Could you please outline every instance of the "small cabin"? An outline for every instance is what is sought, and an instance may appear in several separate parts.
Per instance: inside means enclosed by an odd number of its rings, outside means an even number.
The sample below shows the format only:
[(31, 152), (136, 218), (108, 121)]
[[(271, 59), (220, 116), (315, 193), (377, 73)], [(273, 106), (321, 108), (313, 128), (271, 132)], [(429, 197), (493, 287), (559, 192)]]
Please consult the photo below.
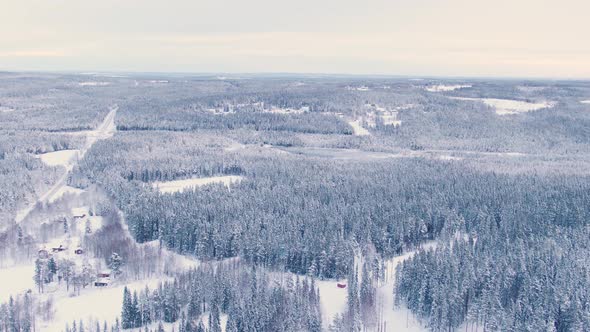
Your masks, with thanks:
[(76, 214), (72, 217), (75, 219), (82, 219), (86, 217), (86, 216), (85, 212), (84, 214)]
[(75, 254), (80, 255), (84, 253), (84, 250), (81, 248), (76, 248), (74, 251)]
[(59, 247), (53, 247), (52, 250), (53, 253), (58, 253), (66, 250), (67, 249), (60, 244)]
[(337, 287), (340, 288), (346, 288), (346, 284), (344, 283), (337, 283)]
[(40, 249), (38, 252), (38, 258), (43, 259), (47, 259), (49, 257), (49, 253), (48, 250), (44, 249)]
[(97, 280), (96, 282), (95, 280), (94, 286), (97, 287), (104, 287), (108, 286), (108, 281), (106, 280)]
[(98, 273), (97, 272), (97, 277), (100, 278), (109, 278), (111, 274), (110, 271), (102, 271)]

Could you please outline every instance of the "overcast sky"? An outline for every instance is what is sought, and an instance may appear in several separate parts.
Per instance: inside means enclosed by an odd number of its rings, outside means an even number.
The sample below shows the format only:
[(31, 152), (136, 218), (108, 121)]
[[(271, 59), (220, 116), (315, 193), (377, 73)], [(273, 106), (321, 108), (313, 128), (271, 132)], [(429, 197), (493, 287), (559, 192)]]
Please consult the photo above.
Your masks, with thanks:
[(148, 0), (37, 0), (2, 0), (0, 19), (0, 70), (200, 72), (265, 72), (324, 73), (453, 76), (482, 76), (590, 78), (590, 0), (289, 0), (185, 0), (152, 1)]

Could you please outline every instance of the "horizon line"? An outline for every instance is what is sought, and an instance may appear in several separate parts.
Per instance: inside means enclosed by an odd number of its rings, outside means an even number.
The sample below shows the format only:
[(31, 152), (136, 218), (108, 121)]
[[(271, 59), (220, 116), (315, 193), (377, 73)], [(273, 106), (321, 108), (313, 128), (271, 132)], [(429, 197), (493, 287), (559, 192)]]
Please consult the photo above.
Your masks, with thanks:
[(61, 74), (87, 76), (113, 74), (122, 74), (132, 76), (150, 75), (179, 76), (253, 76), (263, 77), (267, 76), (286, 77), (303, 77), (307, 76), (324, 77), (350, 77), (376, 79), (396, 78), (401, 79), (441, 79), (464, 80), (524, 80), (547, 81), (590, 81), (590, 77), (561, 77), (557, 76), (553, 77), (543, 76), (508, 76), (500, 75), (496, 76), (476, 75), (421, 75), (399, 74), (392, 74), (386, 73), (382, 74), (368, 73), (352, 73), (306, 72), (272, 71), (249, 72), (249, 71), (240, 72), (236, 71), (231, 72), (217, 71), (206, 72), (192, 71), (160, 71), (114, 70), (79, 70), (75, 69), (61, 70), (10, 69), (6, 69), (0, 68), (0, 73), (28, 73), (51, 74)]

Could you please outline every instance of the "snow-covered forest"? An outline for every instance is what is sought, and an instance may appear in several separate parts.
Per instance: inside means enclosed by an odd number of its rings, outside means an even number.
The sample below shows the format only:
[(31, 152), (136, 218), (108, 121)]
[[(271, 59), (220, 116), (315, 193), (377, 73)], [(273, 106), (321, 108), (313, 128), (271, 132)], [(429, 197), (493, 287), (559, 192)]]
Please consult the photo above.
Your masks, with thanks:
[(149, 75), (43, 74), (2, 72), (0, 80), (0, 331), (20, 332), (197, 331), (584, 331), (590, 327), (590, 104), (590, 82), (581, 81), (472, 80), (260, 75), (225, 77), (186, 75)]

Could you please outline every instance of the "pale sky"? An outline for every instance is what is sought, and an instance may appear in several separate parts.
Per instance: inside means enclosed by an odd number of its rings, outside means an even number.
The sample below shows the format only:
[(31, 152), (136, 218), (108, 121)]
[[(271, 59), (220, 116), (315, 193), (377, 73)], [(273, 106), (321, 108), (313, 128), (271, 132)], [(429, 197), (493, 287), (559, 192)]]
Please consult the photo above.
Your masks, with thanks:
[(261, 72), (372, 74), (421, 76), (470, 76), (590, 78), (590, 0), (289, 0), (174, 0), (162, 1), (140, 0), (0, 0), (0, 70), (197, 72), (252, 73)]

